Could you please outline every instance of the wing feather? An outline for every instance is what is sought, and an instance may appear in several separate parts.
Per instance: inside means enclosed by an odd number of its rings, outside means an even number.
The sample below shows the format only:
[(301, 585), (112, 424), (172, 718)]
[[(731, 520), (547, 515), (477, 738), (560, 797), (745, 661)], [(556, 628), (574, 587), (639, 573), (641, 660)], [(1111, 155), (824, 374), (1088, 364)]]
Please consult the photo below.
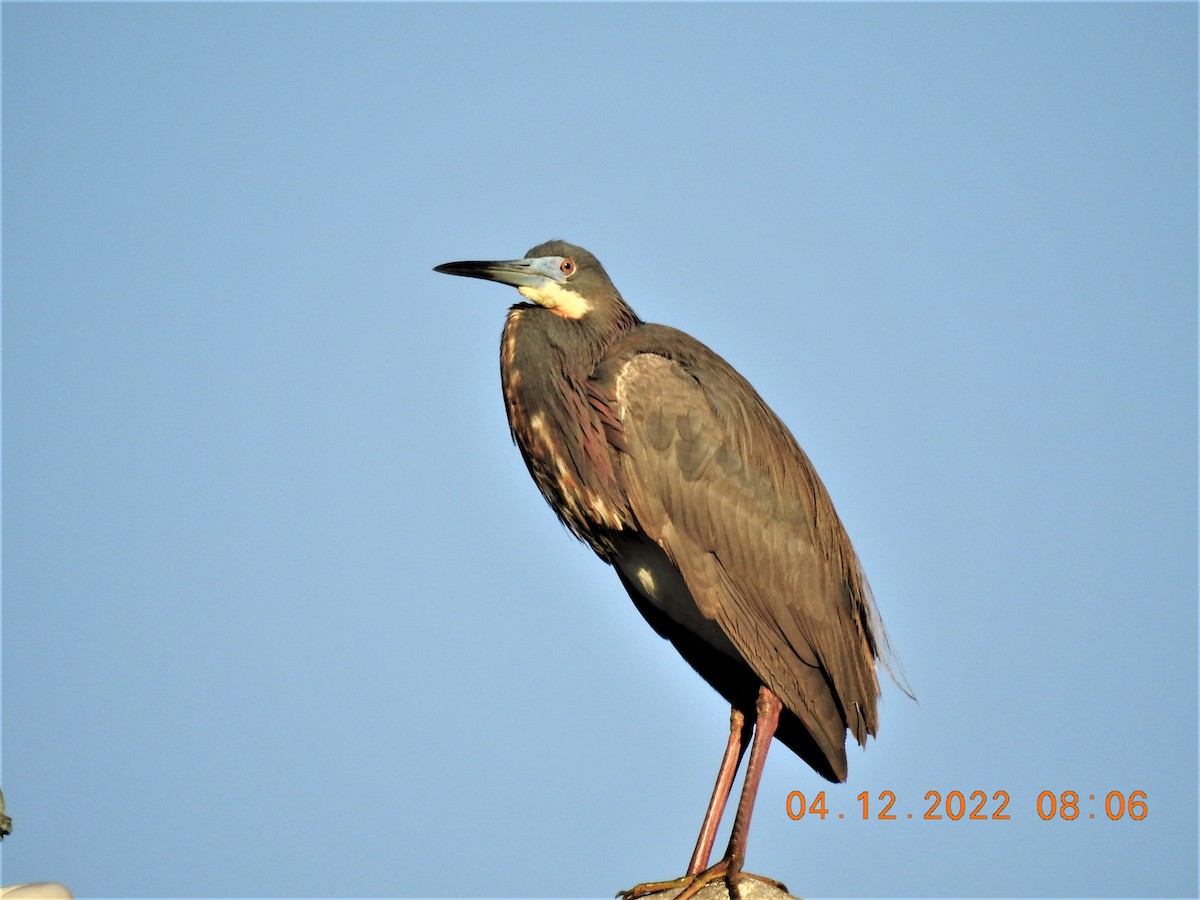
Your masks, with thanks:
[(814, 469), (794, 439), (748, 383), (712, 351), (682, 333), (662, 326), (645, 326), (613, 354), (597, 378), (609, 380), (621, 440), (616, 467), (637, 524), (657, 543), (680, 571), (702, 614), (716, 622), (751, 668), (808, 730), (836, 770), (844, 774), (846, 728), (862, 743), (877, 727), (876, 702), (879, 692), (874, 660), (887, 648), (876, 610), (851, 544)]

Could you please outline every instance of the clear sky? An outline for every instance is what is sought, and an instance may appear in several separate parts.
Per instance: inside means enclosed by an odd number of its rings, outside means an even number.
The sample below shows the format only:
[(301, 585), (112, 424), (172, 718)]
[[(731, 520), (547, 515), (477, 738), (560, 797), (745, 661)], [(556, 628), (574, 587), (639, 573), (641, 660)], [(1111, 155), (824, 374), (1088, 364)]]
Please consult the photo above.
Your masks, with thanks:
[[(850, 782), (827, 786), (780, 744), (770, 752), (746, 867), (783, 880), (800, 896), (1195, 896), (1197, 889), (1197, 8), (1194, 4), (840, 5), (74, 5), (3, 5), (3, 786), (15, 832), (3, 845), (3, 881), (62, 880), (81, 897), (352, 896), (596, 897), (685, 868), (725, 739), (728, 709), (641, 619), (615, 579), (545, 508), (508, 437), (497, 378), (498, 336), (513, 290), (431, 272), (443, 260), (514, 257), (554, 236), (592, 249), (642, 318), (686, 329), (738, 366), (794, 431), (821, 473), (859, 551), (919, 704), (886, 684), (879, 740), (850, 753)], [(1008, 795), (1007, 821), (925, 821), (928, 791)], [(784, 804), (790, 791), (824, 792), (831, 816), (791, 821)], [(1080, 794), (1078, 819), (1038, 817), (1041, 792)], [(1147, 817), (1109, 821), (1104, 798), (1145, 791)], [(896, 821), (877, 820), (883, 791), (894, 793)]]

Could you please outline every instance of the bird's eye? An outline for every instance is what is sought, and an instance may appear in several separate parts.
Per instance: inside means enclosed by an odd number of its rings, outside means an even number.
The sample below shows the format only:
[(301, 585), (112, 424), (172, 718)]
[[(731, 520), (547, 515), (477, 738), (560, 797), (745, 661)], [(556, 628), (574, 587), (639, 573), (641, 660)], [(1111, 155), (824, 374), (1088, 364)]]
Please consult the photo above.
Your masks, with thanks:
[(564, 258), (560, 264), (560, 270), (565, 276), (569, 276), (575, 272), (576, 265), (573, 259), (569, 258)]

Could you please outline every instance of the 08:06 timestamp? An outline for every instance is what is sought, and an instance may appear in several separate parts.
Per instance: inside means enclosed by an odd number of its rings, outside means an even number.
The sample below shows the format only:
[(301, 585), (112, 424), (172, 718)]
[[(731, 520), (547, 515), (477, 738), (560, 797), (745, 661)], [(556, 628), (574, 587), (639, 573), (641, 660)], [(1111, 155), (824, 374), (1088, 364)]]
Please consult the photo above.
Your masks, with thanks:
[[(1086, 819), (1096, 819), (1099, 811), (1111, 821), (1126, 819), (1142, 821), (1148, 816), (1147, 794), (1137, 789), (1127, 794), (1120, 791), (1110, 791), (1102, 798), (1102, 806), (1097, 805), (1097, 794), (1088, 794), (1085, 799), (1078, 792), (1070, 790), (1057, 793), (1047, 790), (1038, 794), (1035, 806), (1037, 814), (1042, 821)], [(1008, 792), (1000, 789), (991, 794), (981, 790), (966, 793), (956, 790), (945, 793), (931, 789), (924, 795), (928, 806), (919, 818), (926, 821), (1005, 821), (1013, 818), (1007, 811), (1010, 801)], [(889, 790), (883, 790), (874, 798), (865, 791), (856, 796), (861, 806), (861, 818), (885, 821), (918, 818), (913, 812), (901, 813), (894, 810), (897, 795)], [(789, 818), (796, 821), (812, 816), (824, 821), (828, 815), (838, 819), (846, 819), (846, 813), (836, 813), (828, 808), (824, 791), (820, 791), (809, 801), (801, 791), (793, 791), (787, 796), (786, 809)]]

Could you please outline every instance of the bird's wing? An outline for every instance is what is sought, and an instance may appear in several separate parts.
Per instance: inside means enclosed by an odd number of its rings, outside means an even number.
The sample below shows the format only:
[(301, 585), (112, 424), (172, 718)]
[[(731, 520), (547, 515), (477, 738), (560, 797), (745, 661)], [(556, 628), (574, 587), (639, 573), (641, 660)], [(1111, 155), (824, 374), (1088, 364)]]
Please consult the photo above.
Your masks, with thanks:
[(631, 508), (641, 528), (666, 552), (683, 576), (702, 613), (718, 625), (759, 677), (803, 723), (831, 759), (844, 758), (845, 731), (848, 726), (860, 743), (877, 730), (876, 701), (879, 691), (874, 664), (884, 635), (854, 551), (810, 462), (787, 430), (747, 382), (716, 354), (679, 331), (647, 325), (637, 343), (614, 356), (601, 378), (606, 381), (622, 437), (618, 465)]

